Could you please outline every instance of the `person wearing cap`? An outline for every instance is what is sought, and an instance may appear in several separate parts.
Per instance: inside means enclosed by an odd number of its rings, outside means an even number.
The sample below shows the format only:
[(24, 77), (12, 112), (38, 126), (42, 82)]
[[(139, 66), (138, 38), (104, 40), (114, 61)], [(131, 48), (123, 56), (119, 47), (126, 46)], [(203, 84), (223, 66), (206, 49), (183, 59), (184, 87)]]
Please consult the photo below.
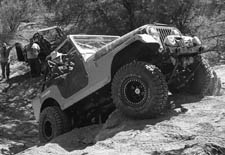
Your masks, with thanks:
[(44, 62), (46, 58), (51, 52), (51, 46), (50, 42), (47, 41), (43, 36), (44, 35), (39, 35), (39, 37), (38, 42), (37, 42), (40, 47), (39, 59), (43, 62)]
[(33, 42), (33, 39), (30, 39), (30, 41), (29, 45), (27, 45), (26, 49), (27, 59), (30, 66), (31, 74), (32, 77), (36, 77), (40, 75), (40, 63), (38, 57), (39, 51), (40, 53), (40, 48), (38, 44)]
[(0, 51), (0, 61), (2, 72), (2, 79), (5, 79), (6, 76), (6, 80), (9, 80), (10, 72), (10, 65), (11, 57), (10, 52), (11, 50), (14, 46), (15, 45), (9, 46), (8, 47), (6, 43), (3, 43), (1, 48)]

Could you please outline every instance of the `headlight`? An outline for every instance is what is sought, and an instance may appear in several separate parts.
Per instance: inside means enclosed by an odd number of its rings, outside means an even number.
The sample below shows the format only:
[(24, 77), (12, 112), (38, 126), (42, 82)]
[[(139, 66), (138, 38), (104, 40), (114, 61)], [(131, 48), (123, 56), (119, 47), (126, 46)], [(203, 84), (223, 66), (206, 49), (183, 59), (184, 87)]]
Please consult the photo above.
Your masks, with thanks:
[(149, 27), (146, 28), (146, 30), (147, 34), (152, 35), (155, 39), (155, 37), (158, 38), (159, 36), (159, 32), (154, 28), (149, 26)]
[(157, 29), (150, 26), (149, 25), (146, 29), (147, 34), (151, 35), (154, 39), (160, 42), (160, 35), (158, 31), (156, 30)]
[(195, 36), (196, 37), (193, 37), (192, 41), (194, 45), (201, 45), (201, 42), (199, 38)]
[(147, 34), (152, 36), (157, 42), (158, 40), (158, 42), (160, 45), (159, 52), (161, 53), (163, 50), (163, 46), (160, 40), (160, 34), (157, 30), (157, 29), (150, 26), (149, 25), (146, 29)]
[(171, 35), (181, 35), (181, 34), (178, 30), (174, 29), (171, 31)]

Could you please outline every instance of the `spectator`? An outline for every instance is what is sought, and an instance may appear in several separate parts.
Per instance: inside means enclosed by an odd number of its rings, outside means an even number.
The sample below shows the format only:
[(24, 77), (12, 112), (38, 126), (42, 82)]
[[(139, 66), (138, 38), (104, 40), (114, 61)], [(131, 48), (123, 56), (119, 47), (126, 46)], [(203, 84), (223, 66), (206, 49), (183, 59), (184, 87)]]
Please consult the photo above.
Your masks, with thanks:
[(45, 61), (46, 56), (50, 54), (51, 52), (51, 45), (41, 34), (39, 37), (38, 43), (40, 47), (40, 50), (39, 57), (42, 62)]
[(38, 42), (37, 42), (40, 47), (40, 52), (38, 56), (39, 59), (41, 63), (41, 72), (44, 73), (45, 73), (46, 62), (45, 59), (46, 61), (46, 56), (49, 55), (50, 51), (51, 53), (51, 45), (45, 38), (44, 39), (42, 35), (39, 35), (39, 37)]
[(9, 80), (10, 72), (10, 65), (11, 57), (10, 52), (11, 50), (14, 46), (15, 45), (11, 46), (7, 46), (7, 44), (5, 43), (3, 43), (1, 48), (0, 51), (0, 60), (2, 72), (2, 79), (5, 79), (6, 76), (6, 80)]
[(40, 53), (40, 48), (38, 44), (33, 42), (33, 39), (30, 39), (30, 43), (26, 48), (28, 62), (30, 66), (31, 72), (31, 76), (34, 77), (40, 76), (40, 63), (38, 57), (39, 51)]

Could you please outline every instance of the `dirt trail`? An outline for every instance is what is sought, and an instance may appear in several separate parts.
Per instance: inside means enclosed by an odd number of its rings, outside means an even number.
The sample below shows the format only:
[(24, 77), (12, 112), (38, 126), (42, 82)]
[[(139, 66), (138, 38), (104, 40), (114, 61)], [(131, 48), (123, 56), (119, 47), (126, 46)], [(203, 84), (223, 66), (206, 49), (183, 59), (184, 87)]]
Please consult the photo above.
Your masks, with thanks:
[[(225, 96), (199, 98), (195, 96), (182, 95), (170, 97), (170, 102), (174, 107), (157, 119), (141, 120), (133, 120), (126, 117), (117, 111), (113, 112), (105, 124), (101, 125), (95, 125), (73, 130), (70, 132), (58, 137), (46, 145), (38, 145), (38, 135), (37, 124), (35, 122), (32, 110), (31, 101), (39, 92), (41, 84), (40, 78), (32, 79), (26, 74), (27, 68), (22, 65), (18, 65), (19, 67), (13, 67), (12, 79), (8, 84), (4, 82), (0, 83), (0, 154), (13, 154), (26, 150), (18, 154), (25, 155), (43, 155), (50, 154), (54, 155), (71, 154), (77, 155), (94, 154), (105, 154), (109, 155), (113, 154), (150, 154), (157, 155), (161, 154), (172, 155), (212, 154), (225, 155)], [(222, 82), (225, 82), (225, 66), (214, 67)], [(29, 147), (31, 148), (24, 150)]]

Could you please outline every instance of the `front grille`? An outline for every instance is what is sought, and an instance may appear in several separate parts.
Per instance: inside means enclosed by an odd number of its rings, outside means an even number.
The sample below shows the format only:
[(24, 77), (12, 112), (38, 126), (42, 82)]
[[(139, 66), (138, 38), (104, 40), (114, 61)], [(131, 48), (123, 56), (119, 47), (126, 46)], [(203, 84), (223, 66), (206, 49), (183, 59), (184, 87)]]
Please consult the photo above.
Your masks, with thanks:
[(156, 28), (156, 29), (159, 33), (160, 35), (160, 39), (162, 43), (164, 43), (164, 39), (169, 35), (171, 34), (171, 29), (160, 28)]

